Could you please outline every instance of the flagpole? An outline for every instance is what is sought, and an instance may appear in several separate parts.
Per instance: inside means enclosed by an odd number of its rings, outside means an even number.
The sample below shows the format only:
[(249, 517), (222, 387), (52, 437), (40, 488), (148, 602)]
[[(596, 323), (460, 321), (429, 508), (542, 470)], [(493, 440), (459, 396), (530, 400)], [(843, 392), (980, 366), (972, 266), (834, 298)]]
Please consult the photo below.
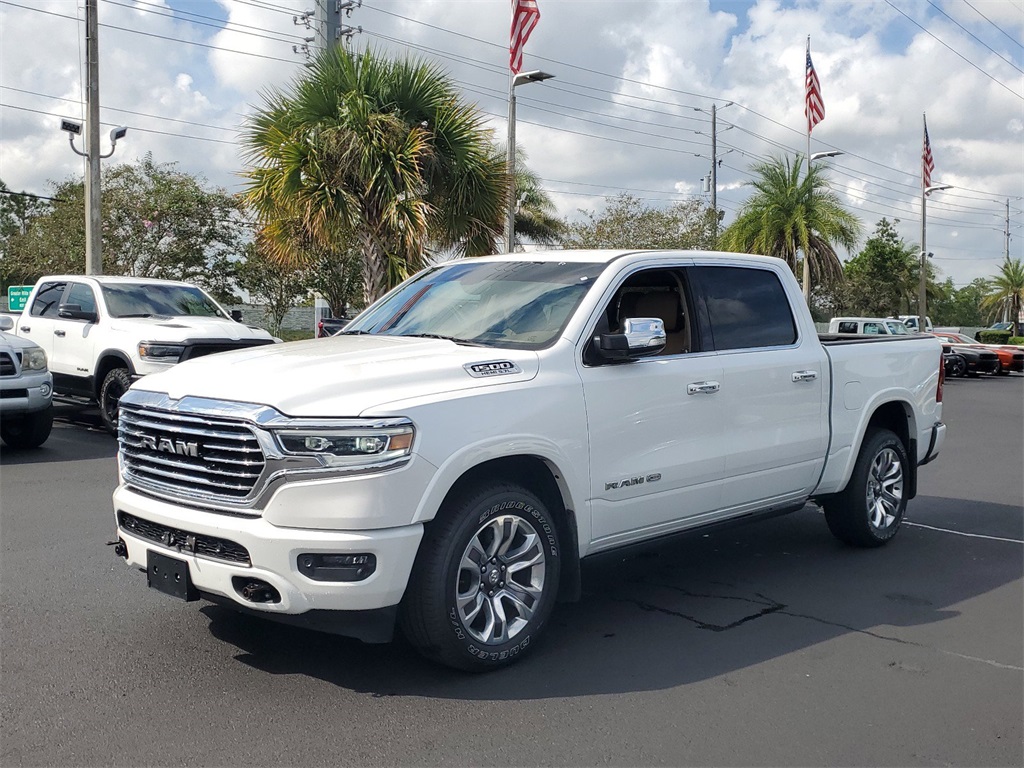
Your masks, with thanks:
[[(805, 249), (802, 274), (803, 280), (803, 292), (806, 305), (810, 306), (810, 263), (809, 255)], [(811, 144), (811, 121), (808, 116), (807, 125), (806, 160), (808, 181), (810, 177), (811, 154), (810, 150)], [(809, 50), (810, 36), (808, 34), (806, 51), (809, 58)]]
[(927, 258), (926, 235), (926, 215), (927, 185), (925, 177), (924, 162), (924, 150), (927, 140), (926, 114), (923, 112), (922, 161), (921, 198), (921, 253), (920, 258), (918, 331), (923, 333), (927, 330), (926, 321), (926, 268)]
[(509, 197), (506, 214), (505, 236), (506, 244), (506, 253), (512, 253), (514, 249), (515, 203), (515, 137), (516, 115), (515, 74), (510, 67), (509, 75), (508, 118), (507, 141), (507, 166), (509, 187), (508, 192)]

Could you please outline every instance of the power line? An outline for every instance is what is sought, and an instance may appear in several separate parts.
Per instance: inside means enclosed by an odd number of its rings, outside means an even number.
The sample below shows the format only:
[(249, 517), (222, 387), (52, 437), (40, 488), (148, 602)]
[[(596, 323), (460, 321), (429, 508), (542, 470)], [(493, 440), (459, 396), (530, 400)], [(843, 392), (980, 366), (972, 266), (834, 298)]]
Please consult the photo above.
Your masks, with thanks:
[(1016, 39), (1000, 27), (985, 15), (967, 0), (963, 0), (963, 2), (997, 30), (1005, 36), (1012, 42), (1024, 49), (1024, 44), (1020, 40)]

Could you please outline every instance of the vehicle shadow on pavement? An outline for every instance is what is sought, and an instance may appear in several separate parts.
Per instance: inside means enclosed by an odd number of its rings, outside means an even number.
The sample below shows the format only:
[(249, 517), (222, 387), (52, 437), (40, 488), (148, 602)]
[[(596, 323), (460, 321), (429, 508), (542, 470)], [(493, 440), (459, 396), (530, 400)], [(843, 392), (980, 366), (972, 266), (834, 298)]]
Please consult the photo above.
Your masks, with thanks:
[[(810, 504), (799, 513), (726, 531), (677, 540), (584, 564), (584, 596), (579, 603), (558, 605), (542, 640), (531, 656), (510, 668), (482, 675), (464, 674), (425, 662), (405, 641), (376, 646), (265, 621), (210, 604), (202, 609), (216, 638), (241, 650), (236, 659), (265, 673), (312, 676), (344, 688), (380, 696), (440, 697), (473, 700), (523, 700), (666, 689), (724, 675), (854, 632), (878, 644), (877, 653), (898, 656), (910, 646), (928, 648), (914, 628), (957, 617), (956, 604), (1021, 578), (1020, 545), (981, 538), (968, 538), (907, 526), (890, 545), (873, 551), (844, 547), (832, 538), (818, 509)], [(1019, 516), (1019, 509), (991, 504), (982, 505), (991, 516)]]

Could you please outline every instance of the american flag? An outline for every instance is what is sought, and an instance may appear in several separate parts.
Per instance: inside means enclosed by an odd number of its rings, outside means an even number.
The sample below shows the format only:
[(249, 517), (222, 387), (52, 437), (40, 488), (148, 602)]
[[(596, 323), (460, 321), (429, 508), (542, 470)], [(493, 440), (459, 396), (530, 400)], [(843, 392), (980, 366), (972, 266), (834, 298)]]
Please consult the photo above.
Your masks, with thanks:
[(806, 93), (805, 104), (805, 114), (807, 118), (807, 130), (809, 135), (814, 126), (824, 119), (825, 113), (820, 84), (811, 59), (808, 40), (806, 55), (806, 66), (805, 89)]
[(513, 0), (512, 19), (510, 41), (510, 70), (517, 75), (521, 71), (523, 49), (529, 37), (539, 20), (540, 14), (536, 0)]
[(924, 127), (924, 132), (922, 156), (922, 185), (925, 190), (931, 186), (931, 174), (934, 169), (934, 162), (925, 118)]

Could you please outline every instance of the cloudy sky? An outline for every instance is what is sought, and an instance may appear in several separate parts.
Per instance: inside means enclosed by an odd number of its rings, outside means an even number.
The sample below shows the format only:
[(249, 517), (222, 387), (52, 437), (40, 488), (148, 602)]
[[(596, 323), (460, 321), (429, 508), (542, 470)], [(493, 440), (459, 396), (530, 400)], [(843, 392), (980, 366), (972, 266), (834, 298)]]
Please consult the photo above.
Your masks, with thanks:
[[(871, 233), (882, 216), (892, 220), (908, 243), (920, 244), (922, 117), (926, 112), (935, 165), (931, 183), (954, 185), (928, 197), (927, 244), (940, 271), (960, 286), (995, 273), (1004, 256), (1008, 204), (1011, 258), (1024, 258), (1024, 0), (538, 0), (542, 17), (525, 50), (524, 70), (544, 69), (556, 79), (517, 88), (517, 139), (563, 216), (576, 217), (580, 209), (599, 211), (616, 194), (627, 192), (657, 206), (708, 194), (701, 185), (711, 166), (711, 106), (718, 106), (718, 203), (730, 222), (749, 194), (750, 166), (773, 155), (805, 153), (804, 56), (808, 34), (827, 114), (812, 133), (811, 152), (842, 151), (828, 162), (833, 186)], [(148, 153), (234, 192), (240, 189), (239, 125), (269, 87), (285, 87), (302, 73), (304, 29), (292, 19), (319, 0), (99, 0), (102, 137), (117, 124), (130, 127), (111, 162), (133, 160)], [(13, 190), (49, 195), (51, 182), (82, 174), (82, 161), (72, 153), (59, 120), (83, 118), (84, 9), (77, 0), (0, 0), (0, 178)], [(502, 142), (507, 122), (509, 0), (365, 0), (343, 23), (362, 28), (350, 43), (439, 62), (487, 118)]]

